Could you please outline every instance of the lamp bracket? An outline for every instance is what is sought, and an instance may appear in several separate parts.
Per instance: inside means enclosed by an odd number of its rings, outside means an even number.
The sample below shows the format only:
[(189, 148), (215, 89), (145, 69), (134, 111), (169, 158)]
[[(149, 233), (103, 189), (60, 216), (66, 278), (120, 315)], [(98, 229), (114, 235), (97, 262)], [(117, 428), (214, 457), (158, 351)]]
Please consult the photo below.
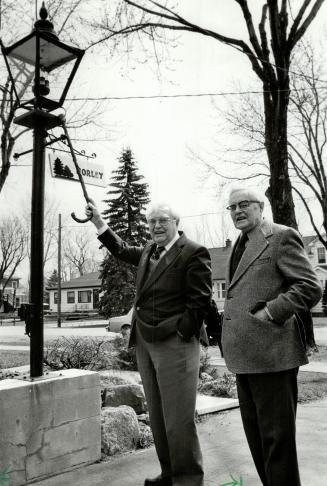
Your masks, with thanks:
[[(55, 143), (58, 141), (64, 141), (66, 138), (67, 137), (63, 134), (59, 136), (61, 137), (57, 137), (44, 144), (44, 147), (51, 145), (54, 143)], [(19, 153), (15, 153), (12, 157), (16, 160), (23, 155), (33, 152), (33, 149), (32, 149)]]

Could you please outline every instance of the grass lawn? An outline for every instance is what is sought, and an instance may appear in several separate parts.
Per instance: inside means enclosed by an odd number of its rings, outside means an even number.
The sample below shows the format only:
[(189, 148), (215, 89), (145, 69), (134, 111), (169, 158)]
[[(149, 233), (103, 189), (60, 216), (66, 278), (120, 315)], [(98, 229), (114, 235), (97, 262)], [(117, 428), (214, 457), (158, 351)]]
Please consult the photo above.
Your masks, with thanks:
[(20, 366), (27, 365), (29, 364), (30, 356), (30, 352), (28, 351), (13, 351), (1, 350), (0, 355), (0, 369)]
[(327, 346), (318, 345), (318, 352), (314, 352), (309, 358), (310, 361), (327, 361)]

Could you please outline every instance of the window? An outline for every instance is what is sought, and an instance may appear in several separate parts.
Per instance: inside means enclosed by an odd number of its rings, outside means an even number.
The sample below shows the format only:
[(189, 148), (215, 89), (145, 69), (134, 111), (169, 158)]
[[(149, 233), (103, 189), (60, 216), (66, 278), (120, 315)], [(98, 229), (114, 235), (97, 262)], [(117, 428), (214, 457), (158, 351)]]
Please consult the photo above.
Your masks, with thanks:
[(318, 249), (317, 247), (318, 261), (319, 264), (326, 263), (326, 251), (324, 247), (319, 247)]
[(71, 304), (75, 303), (75, 292), (73, 291), (67, 291), (67, 303), (73, 303)]
[(17, 289), (18, 285), (18, 282), (16, 281), (12, 281), (12, 288)]
[(217, 282), (217, 293), (218, 299), (224, 299), (226, 294), (226, 283), (224, 282)]
[(54, 304), (57, 304), (58, 302), (58, 292), (54, 292)]
[(91, 290), (87, 290), (83, 291), (78, 291), (78, 303), (90, 303), (91, 301)]

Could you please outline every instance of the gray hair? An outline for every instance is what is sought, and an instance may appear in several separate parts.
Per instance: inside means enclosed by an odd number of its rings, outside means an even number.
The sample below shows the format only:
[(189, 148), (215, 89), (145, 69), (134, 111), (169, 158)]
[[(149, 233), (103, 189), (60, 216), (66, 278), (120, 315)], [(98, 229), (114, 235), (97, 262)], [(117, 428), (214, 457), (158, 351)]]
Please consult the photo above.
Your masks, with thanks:
[(173, 210), (169, 203), (161, 202), (157, 203), (155, 203), (150, 205), (146, 213), (146, 217), (148, 221), (150, 216), (154, 211), (162, 210), (168, 213), (172, 218), (176, 220), (176, 224), (178, 225), (180, 221), (180, 216), (176, 210)]
[(234, 192), (239, 192), (241, 191), (247, 193), (247, 198), (250, 200), (256, 200), (261, 203), (265, 203), (265, 197), (264, 193), (256, 188), (248, 188), (240, 186), (235, 186), (230, 189), (229, 195), (229, 199)]

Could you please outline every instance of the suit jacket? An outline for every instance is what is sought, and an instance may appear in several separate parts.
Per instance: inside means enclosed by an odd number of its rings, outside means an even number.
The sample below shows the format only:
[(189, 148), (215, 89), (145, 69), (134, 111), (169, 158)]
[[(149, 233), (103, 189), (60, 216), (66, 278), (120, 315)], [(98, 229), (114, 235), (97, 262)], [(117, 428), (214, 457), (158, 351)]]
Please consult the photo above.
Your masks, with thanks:
[[(227, 289), (224, 312), (223, 336), (222, 338), (224, 355), (228, 368), (235, 373), (254, 373), (275, 372), (297, 367), (308, 362), (304, 343), (294, 314), (298, 311), (310, 308), (318, 302), (321, 296), (321, 286), (307, 257), (299, 234), (291, 228), (265, 221), (248, 234), (249, 240), (239, 264), (230, 282), (230, 258), (226, 285)], [(263, 320), (254, 317), (255, 310), (265, 307), (266, 304), (275, 321)]]
[(211, 295), (211, 272), (210, 255), (206, 248), (190, 240), (180, 231), (180, 237), (170, 249), (160, 259), (152, 272), (147, 276), (149, 259), (156, 245), (151, 241), (144, 248), (128, 245), (109, 228), (98, 238), (114, 256), (128, 263), (138, 266), (136, 285), (136, 292), (129, 345), (135, 345), (135, 328), (136, 322), (140, 327), (143, 337), (149, 342), (164, 339), (178, 330), (187, 341), (194, 335), (208, 344), (203, 323), (204, 312), (210, 301)]

